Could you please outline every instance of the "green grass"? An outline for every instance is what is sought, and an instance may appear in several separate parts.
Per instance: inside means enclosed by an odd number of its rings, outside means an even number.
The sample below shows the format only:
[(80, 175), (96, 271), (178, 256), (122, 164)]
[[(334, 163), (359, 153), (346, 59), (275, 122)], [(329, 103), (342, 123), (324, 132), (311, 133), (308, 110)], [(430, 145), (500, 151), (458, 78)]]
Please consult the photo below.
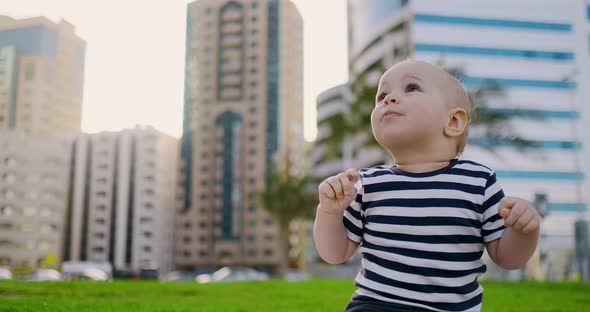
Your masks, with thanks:
[[(81, 281), (69, 282), (44, 282), (0, 281), (0, 311), (225, 311), (342, 311), (354, 290), (351, 280), (317, 280), (298, 282), (287, 282), (274, 280), (267, 282), (257, 282), (210, 284), (199, 284), (190, 282), (168, 283), (137, 281), (119, 281), (104, 283), (97, 283)], [(568, 283), (545, 283), (523, 282), (519, 283), (497, 282), (483, 282), (485, 290), (483, 311), (590, 311), (590, 284)]]

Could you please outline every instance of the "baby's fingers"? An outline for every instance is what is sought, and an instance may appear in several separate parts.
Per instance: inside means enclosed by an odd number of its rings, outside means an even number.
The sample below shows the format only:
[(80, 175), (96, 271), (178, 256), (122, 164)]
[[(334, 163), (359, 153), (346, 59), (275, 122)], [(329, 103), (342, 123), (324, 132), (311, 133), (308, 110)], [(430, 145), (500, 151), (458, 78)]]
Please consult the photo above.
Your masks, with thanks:
[(352, 169), (348, 169), (345, 173), (349, 180), (354, 183), (356, 180), (360, 175), (358, 171), (354, 169), (350, 168)]
[(342, 196), (347, 196), (351, 195), (351, 193), (355, 191), (354, 187), (352, 183), (346, 173), (341, 173), (337, 175), (337, 176), (340, 183), (343, 191)]
[(340, 181), (339, 175), (335, 176), (333, 176), (329, 178), (326, 180), (327, 182), (333, 190), (335, 195), (335, 198), (340, 198), (344, 196), (343, 193), (343, 187)]
[(330, 199), (335, 199), (336, 197), (335, 191), (334, 190), (330, 185), (327, 180), (325, 180), (319, 185), (318, 190), (318, 191), (320, 195), (320, 200), (322, 196), (322, 195)]

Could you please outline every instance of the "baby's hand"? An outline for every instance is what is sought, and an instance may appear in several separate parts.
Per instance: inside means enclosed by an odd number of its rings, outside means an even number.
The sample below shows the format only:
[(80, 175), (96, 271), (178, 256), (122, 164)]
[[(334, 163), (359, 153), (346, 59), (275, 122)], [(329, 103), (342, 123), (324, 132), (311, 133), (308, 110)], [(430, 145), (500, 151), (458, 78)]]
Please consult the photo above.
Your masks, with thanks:
[(356, 196), (356, 191), (353, 184), (359, 174), (355, 169), (350, 169), (345, 172), (328, 178), (321, 182), (318, 188), (320, 205), (318, 209), (326, 213), (340, 215), (342, 215), (344, 210), (349, 206)]
[(541, 219), (535, 208), (527, 201), (523, 199), (512, 197), (504, 197), (499, 204), (499, 214), (504, 220), (505, 226), (523, 234), (533, 233), (539, 230)]

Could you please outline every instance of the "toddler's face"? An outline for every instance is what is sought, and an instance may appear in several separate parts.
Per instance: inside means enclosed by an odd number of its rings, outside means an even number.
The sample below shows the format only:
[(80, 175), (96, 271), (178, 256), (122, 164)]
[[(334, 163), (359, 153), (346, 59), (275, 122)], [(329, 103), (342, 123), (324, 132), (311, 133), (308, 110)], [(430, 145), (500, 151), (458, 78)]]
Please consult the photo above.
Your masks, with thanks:
[(426, 143), (443, 135), (443, 130), (447, 121), (449, 109), (448, 102), (449, 97), (445, 95), (448, 79), (443, 71), (428, 63), (416, 61), (406, 61), (396, 65), (384, 73), (381, 78), (376, 96), (375, 105), (371, 117), (373, 132), (378, 142), (383, 146), (389, 149), (397, 149), (418, 142)]

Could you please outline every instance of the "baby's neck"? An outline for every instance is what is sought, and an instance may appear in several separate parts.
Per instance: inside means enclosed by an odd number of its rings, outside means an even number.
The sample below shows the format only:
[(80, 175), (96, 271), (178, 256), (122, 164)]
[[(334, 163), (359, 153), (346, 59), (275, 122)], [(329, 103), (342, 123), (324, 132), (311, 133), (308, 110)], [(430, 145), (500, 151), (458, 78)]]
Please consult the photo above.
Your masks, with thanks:
[(400, 146), (395, 149), (389, 149), (390, 154), (392, 155), (398, 168), (404, 171), (414, 173), (419, 173), (428, 172), (443, 168), (449, 164), (451, 160), (457, 158), (455, 144), (454, 142), (439, 140), (435, 142), (430, 142), (425, 139), (419, 144), (415, 144), (412, 146)]
[(397, 167), (402, 170), (408, 172), (415, 173), (419, 173), (428, 172), (443, 168), (449, 164), (451, 160), (443, 160), (441, 161), (435, 161), (413, 162), (396, 162)]

